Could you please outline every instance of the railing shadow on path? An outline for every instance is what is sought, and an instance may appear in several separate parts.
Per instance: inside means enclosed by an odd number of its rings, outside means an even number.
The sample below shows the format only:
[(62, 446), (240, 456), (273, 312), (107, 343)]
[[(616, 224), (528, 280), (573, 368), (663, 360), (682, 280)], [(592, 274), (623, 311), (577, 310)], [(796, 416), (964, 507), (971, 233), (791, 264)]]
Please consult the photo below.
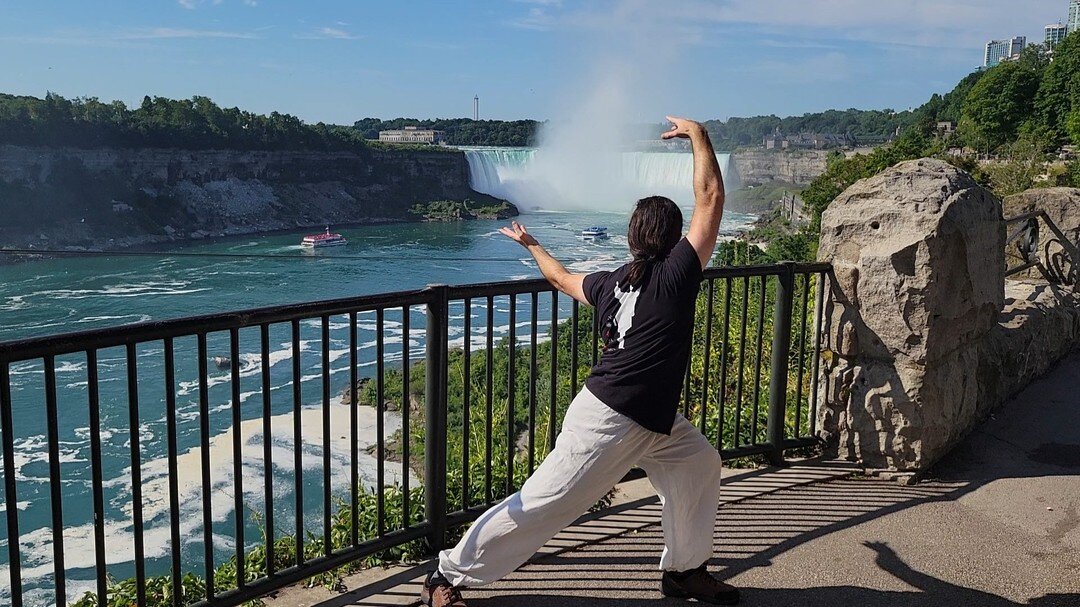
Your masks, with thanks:
[[(1074, 355), (1007, 405), (934, 468), (928, 481), (910, 487), (874, 478), (849, 477), (784, 488), (721, 505), (714, 530), (716, 550), (710, 568), (744, 588), (745, 605), (772, 606), (886, 605), (896, 607), (1021, 607), (1074, 607), (1080, 604), (1080, 583), (1059, 582), (1070, 578), (1068, 561), (1041, 561), (1011, 527), (987, 523), (987, 517), (958, 502), (999, 482), (1067, 482), (1080, 472), (1080, 446), (1069, 443), (1070, 428), (1080, 427), (1080, 408), (1054, 396), (1080, 368), (1080, 356)], [(467, 593), (470, 606), (633, 605), (677, 604), (660, 596), (656, 564), (663, 545), (657, 500), (642, 498), (599, 516), (633, 517), (651, 524), (533, 560), (500, 583)], [(321, 603), (319, 607), (401, 605), (416, 597), (425, 566), (418, 566)], [(976, 537), (975, 550), (942, 558), (928, 547), (963, 532)], [(727, 484), (726, 490), (737, 493), (742, 482), (770, 484), (771, 471), (757, 471)], [(1056, 543), (1068, 532), (1063, 522), (1050, 532), (1050, 550), (1069, 550)], [(1031, 597), (1026, 603), (1002, 597), (994, 592)], [(1057, 583), (1036, 579), (1043, 568)], [(1016, 581), (1023, 587), (1010, 593), (1002, 590)], [(934, 575), (928, 570), (949, 572), (956, 575)], [(1022, 429), (1022, 433), (1003, 434), (1006, 429)]]

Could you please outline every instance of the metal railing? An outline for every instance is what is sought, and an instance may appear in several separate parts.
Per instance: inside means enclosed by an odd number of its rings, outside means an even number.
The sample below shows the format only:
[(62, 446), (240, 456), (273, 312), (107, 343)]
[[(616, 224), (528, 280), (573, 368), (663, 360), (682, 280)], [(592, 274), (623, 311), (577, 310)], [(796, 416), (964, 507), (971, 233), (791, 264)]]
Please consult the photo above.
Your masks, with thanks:
[[(1030, 270), (1036, 270), (1048, 283), (1074, 285), (1078, 283), (1080, 269), (1077, 265), (1080, 260), (1080, 251), (1075, 243), (1071, 242), (1044, 210), (1038, 210), (1006, 219), (1006, 226), (1016, 226), (1008, 236), (1005, 249), (1011, 253), (1015, 252), (1021, 263), (1006, 270), (1006, 276), (1014, 276)], [(1041, 228), (1043, 224), (1050, 233), (1050, 237), (1043, 240)]]
[[(2, 436), (6, 545), (0, 567), (7, 566), (9, 604), (69, 604), (85, 591), (103, 597), (129, 592), (128, 603), (233, 605), (373, 555), (409, 546), (429, 554), (445, 545), (451, 532), (518, 488), (553, 446), (562, 414), (600, 355), (597, 320), (591, 310), (553, 291), (547, 282), (534, 280), (419, 290), (211, 315), (0, 343), (0, 429)], [(786, 450), (814, 445), (824, 287), (831, 268), (825, 263), (708, 269), (698, 302), (692, 358), (684, 378), (683, 410), (728, 458), (761, 454), (780, 464)]]

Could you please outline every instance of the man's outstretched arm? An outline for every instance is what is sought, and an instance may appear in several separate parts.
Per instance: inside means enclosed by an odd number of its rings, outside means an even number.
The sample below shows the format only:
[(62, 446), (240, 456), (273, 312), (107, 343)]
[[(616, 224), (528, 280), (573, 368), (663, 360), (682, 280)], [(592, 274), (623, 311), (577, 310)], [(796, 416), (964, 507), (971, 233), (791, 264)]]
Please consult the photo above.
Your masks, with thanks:
[(566, 269), (564, 265), (552, 257), (527, 230), (524, 226), (515, 221), (510, 228), (501, 228), (500, 232), (517, 242), (527, 249), (536, 261), (544, 277), (558, 290), (587, 305), (592, 305), (586, 299), (583, 288), (584, 275), (572, 273)]
[(695, 208), (687, 238), (698, 254), (703, 268), (709, 263), (715, 249), (725, 201), (725, 193), (722, 173), (707, 131), (701, 124), (685, 119), (667, 116), (673, 127), (662, 135), (662, 139), (687, 138), (691, 141), (694, 158), (694, 178)]

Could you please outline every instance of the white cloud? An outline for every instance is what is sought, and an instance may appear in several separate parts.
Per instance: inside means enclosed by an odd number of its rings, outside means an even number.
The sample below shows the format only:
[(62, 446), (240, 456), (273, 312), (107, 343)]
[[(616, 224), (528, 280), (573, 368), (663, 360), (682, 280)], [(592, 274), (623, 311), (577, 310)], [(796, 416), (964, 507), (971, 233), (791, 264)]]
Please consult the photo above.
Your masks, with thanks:
[(530, 9), (527, 15), (511, 21), (509, 23), (512, 27), (537, 31), (546, 31), (552, 29), (559, 21), (544, 8), (535, 7)]
[(358, 40), (362, 36), (355, 35), (341, 27), (322, 27), (313, 32), (305, 34), (300, 34), (293, 37), (300, 39), (325, 39), (348, 40)]
[(667, 35), (698, 31), (702, 43), (712, 45), (710, 38), (725, 39), (734, 27), (737, 33), (761, 33), (794, 41), (824, 43), (836, 41), (851, 41), (875, 45), (957, 49), (978, 48), (988, 39), (1019, 35), (1041, 40), (1043, 24), (1066, 19), (1067, 2), (1062, 0), (681, 0), (658, 7), (656, 2), (641, 0), (607, 0), (582, 2), (564, 7), (561, 0), (514, 0), (519, 3), (535, 5), (524, 15), (508, 24), (532, 30), (571, 29), (608, 30), (615, 23), (641, 23)]
[(251, 33), (216, 30), (204, 30), (181, 28), (158, 27), (139, 30), (133, 30), (115, 35), (113, 39), (126, 40), (175, 39), (206, 38), (241, 39), (258, 39), (257, 35)]
[[(183, 8), (190, 10), (195, 10), (199, 5), (203, 4), (206, 0), (177, 0), (178, 4)], [(250, 7), (254, 7), (258, 5), (258, 0), (242, 0), (243, 4)], [(212, 0), (212, 4), (217, 5), (221, 4), (226, 0)]]

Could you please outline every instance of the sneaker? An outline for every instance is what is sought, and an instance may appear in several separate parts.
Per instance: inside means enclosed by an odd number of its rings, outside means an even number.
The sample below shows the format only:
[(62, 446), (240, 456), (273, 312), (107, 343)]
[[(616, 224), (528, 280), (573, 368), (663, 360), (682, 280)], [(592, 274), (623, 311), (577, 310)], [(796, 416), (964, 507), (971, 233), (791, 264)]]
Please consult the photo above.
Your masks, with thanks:
[(680, 573), (664, 571), (661, 583), (661, 591), (664, 596), (672, 598), (695, 599), (702, 602), (719, 605), (737, 605), (740, 600), (740, 593), (736, 588), (717, 579), (708, 572), (704, 564), (696, 569)]
[(458, 588), (452, 586), (448, 580), (436, 569), (430, 573), (424, 582), (421, 592), (421, 602), (429, 607), (467, 607)]

